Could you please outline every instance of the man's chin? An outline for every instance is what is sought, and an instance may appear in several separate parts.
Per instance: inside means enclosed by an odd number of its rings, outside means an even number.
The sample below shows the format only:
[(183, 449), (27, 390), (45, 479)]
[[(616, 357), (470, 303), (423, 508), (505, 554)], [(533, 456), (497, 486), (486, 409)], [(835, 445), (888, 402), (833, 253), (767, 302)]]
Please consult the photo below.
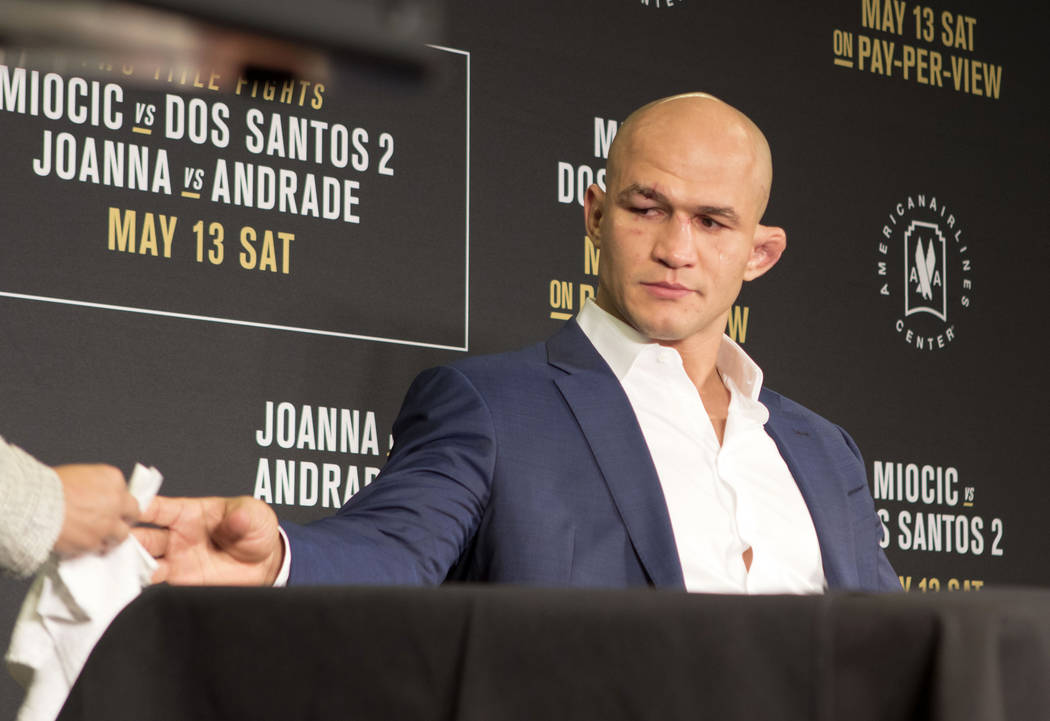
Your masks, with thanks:
[(709, 334), (721, 337), (725, 324), (715, 327), (714, 323), (705, 325), (698, 322), (687, 322), (681, 318), (644, 318), (639, 320), (638, 324), (632, 324), (641, 334), (654, 341), (666, 344), (678, 343), (690, 339), (695, 339)]
[(659, 342), (671, 343), (680, 341), (691, 335), (688, 329), (683, 328), (681, 324), (668, 321), (656, 321), (642, 322), (635, 326), (638, 331), (651, 340)]

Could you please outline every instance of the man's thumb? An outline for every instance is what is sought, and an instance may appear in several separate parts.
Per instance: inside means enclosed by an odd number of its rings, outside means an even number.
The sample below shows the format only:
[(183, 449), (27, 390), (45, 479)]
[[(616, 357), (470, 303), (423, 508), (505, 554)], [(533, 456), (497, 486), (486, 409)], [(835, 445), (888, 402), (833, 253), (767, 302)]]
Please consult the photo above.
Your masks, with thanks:
[(212, 533), (212, 541), (219, 547), (227, 550), (241, 541), (251, 532), (253, 524), (250, 511), (240, 499), (228, 499), (223, 517)]

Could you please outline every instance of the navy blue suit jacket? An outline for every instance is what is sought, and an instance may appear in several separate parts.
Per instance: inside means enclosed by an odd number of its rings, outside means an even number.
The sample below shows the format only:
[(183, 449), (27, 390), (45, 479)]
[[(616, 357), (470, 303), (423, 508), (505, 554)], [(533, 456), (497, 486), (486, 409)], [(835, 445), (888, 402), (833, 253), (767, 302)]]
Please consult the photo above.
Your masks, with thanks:
[[(333, 516), (305, 526), (283, 525), (291, 543), (291, 583), (435, 584), (449, 579), (557, 586), (623, 587), (645, 585), (683, 588), (682, 572), (661, 487), (639, 425), (621, 385), (574, 320), (546, 342), (512, 353), (475, 357), (423, 372), (412, 384), (394, 427), (395, 446), (380, 476)], [(899, 589), (899, 582), (878, 544), (882, 534), (858, 450), (845, 431), (773, 391), (763, 390), (760, 399), (771, 412), (767, 428), (800, 488), (816, 528), (828, 587), (873, 590)]]

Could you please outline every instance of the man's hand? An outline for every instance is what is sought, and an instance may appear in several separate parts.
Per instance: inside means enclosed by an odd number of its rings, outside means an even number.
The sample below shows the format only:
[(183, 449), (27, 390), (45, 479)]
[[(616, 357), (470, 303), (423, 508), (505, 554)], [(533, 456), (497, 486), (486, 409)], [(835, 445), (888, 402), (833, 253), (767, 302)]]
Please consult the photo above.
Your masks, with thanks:
[(184, 585), (273, 585), (283, 560), (283, 545), (279, 534), (276, 514), (266, 503), (251, 497), (223, 498), (170, 498), (158, 496), (142, 515), (141, 520), (161, 528), (140, 527), (133, 530), (134, 535), (159, 563), (152, 581)]
[(54, 546), (56, 553), (67, 557), (114, 547), (127, 538), (131, 526), (139, 517), (138, 503), (128, 492), (122, 471), (107, 465), (63, 465), (54, 469), (62, 483), (64, 498), (64, 515), (62, 528)]

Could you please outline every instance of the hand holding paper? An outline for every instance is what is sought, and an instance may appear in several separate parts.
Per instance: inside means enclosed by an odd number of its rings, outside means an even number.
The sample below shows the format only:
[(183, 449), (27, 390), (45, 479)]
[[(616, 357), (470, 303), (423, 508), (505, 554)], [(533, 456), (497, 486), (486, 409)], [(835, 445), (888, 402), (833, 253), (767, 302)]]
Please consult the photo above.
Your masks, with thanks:
[(54, 469), (62, 484), (64, 499), (64, 513), (62, 527), (53, 550), (63, 558), (114, 547), (126, 539), (130, 531), (130, 526), (138, 519), (140, 511), (139, 505), (127, 489), (124, 477), (120, 470), (111, 466), (98, 464), (94, 465), (70, 465), (58, 466)]

